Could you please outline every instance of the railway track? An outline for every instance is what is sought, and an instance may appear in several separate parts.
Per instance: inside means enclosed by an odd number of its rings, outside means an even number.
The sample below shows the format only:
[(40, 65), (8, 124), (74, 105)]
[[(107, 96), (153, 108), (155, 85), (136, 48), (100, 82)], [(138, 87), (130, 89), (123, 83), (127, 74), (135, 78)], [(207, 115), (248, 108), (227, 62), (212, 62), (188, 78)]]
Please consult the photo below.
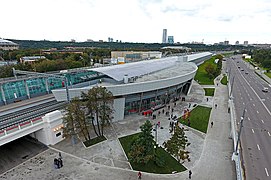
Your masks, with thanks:
[(53, 101), (51, 102), (45, 103), (38, 106), (32, 107), (33, 108), (28, 108), (14, 112), (15, 113), (8, 114), (0, 117), (0, 130), (4, 130), (13, 126), (15, 126), (22, 123), (30, 121), (34, 119), (42, 116), (48, 113), (65, 107), (66, 103), (67, 102), (59, 102)]

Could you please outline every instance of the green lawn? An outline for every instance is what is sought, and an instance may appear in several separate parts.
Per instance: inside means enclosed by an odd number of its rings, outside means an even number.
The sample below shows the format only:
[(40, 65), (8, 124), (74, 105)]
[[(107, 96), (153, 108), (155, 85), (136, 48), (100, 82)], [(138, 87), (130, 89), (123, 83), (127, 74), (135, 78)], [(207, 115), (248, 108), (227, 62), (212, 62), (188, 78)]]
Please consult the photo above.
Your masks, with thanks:
[(228, 81), (227, 80), (227, 76), (223, 76), (223, 77), (221, 81), (221, 82), (223, 85), (227, 85)]
[(199, 84), (204, 85), (213, 85), (214, 83), (214, 78), (210, 79), (205, 70), (205, 67), (209, 64), (213, 64), (215, 65), (215, 69), (217, 67), (216, 63), (214, 63), (215, 57), (212, 57), (212, 58), (206, 61), (198, 67), (197, 73), (196, 74), (194, 78)]
[[(151, 173), (166, 174), (170, 174), (174, 171), (181, 172), (186, 170), (187, 169), (183, 166), (175, 159), (168, 153), (162, 148), (160, 147), (156, 149), (157, 156), (162, 157), (165, 162), (165, 166), (163, 167), (157, 166), (155, 162), (153, 161), (151, 161), (146, 164), (131, 163), (133, 170), (147, 172)], [(132, 143), (137, 137), (139, 133), (131, 135), (120, 138), (119, 139), (121, 144), (127, 156), (130, 150)]]
[(266, 73), (268, 72), (264, 73), (266, 75), (270, 78), (271, 78), (271, 72)]
[(103, 136), (99, 136), (101, 137), (97, 137), (92, 139), (88, 141), (83, 142), (86, 147), (88, 147), (98, 143), (106, 140), (107, 139)]
[[(190, 120), (190, 126), (193, 128), (205, 133), (207, 132), (208, 124), (211, 110), (212, 109), (208, 107), (198, 106), (196, 108), (191, 111), (191, 114), (189, 118)], [(187, 119), (185, 120), (184, 121), (181, 117), (179, 121), (183, 124), (187, 125)]]
[(215, 88), (204, 88), (205, 94), (205, 96), (214, 96)]

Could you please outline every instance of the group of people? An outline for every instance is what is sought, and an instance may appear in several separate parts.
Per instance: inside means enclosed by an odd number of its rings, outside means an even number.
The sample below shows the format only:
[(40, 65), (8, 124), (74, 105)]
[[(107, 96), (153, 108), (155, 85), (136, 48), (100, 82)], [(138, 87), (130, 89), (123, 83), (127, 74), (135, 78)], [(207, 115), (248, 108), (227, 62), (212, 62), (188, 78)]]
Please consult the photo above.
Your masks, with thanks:
[(54, 165), (55, 169), (59, 169), (59, 168), (63, 167), (63, 163), (61, 154), (59, 151), (59, 158), (55, 158), (54, 161)]

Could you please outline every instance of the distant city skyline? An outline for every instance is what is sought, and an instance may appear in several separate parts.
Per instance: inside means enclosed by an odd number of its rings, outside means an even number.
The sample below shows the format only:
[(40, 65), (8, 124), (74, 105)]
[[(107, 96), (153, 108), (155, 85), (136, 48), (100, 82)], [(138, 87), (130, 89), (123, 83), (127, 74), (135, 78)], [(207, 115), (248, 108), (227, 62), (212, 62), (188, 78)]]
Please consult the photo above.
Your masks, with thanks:
[(174, 35), (174, 41), (182, 43), (191, 42), (202, 42), (203, 38), (205, 44), (212, 44), (227, 41), (231, 44), (235, 44), (236, 40), (241, 43), (248, 40), (249, 44), (256, 43), (271, 43), (271, 34), (270, 30), (271, 24), (271, 1), (267, 0), (239, 0), (235, 1), (231, 0), (222, 0), (218, 1), (214, 0), (193, 0), (189, 1), (179, 0), (117, 0), (113, 1), (107, 0), (51, 0), (43, 1), (27, 0), (23, 1), (17, 0), (1, 1), (1, 13), (6, 17), (1, 19), (0, 37), (7, 39), (36, 40), (67, 41), (73, 39), (79, 42), (87, 41), (87, 39), (96, 41), (100, 40), (107, 41), (109, 37), (126, 42), (161, 43), (162, 29), (169, 29), (170, 35)]

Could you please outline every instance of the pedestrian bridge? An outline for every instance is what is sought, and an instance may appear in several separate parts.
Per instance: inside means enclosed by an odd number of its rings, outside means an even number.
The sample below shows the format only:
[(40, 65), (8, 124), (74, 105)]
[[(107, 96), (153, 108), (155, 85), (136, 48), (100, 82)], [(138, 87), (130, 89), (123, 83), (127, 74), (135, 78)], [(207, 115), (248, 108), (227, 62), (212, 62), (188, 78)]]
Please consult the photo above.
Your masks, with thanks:
[(38, 140), (46, 145), (53, 145), (63, 140), (62, 133), (62, 117), (63, 117), (61, 112), (57, 110), (46, 114), (45, 116), (36, 118), (26, 122), (20, 123), (22, 124), (17, 124), (4, 130), (0, 131), (0, 146), (1, 146), (12, 141), (20, 138), (24, 136), (29, 135)]

